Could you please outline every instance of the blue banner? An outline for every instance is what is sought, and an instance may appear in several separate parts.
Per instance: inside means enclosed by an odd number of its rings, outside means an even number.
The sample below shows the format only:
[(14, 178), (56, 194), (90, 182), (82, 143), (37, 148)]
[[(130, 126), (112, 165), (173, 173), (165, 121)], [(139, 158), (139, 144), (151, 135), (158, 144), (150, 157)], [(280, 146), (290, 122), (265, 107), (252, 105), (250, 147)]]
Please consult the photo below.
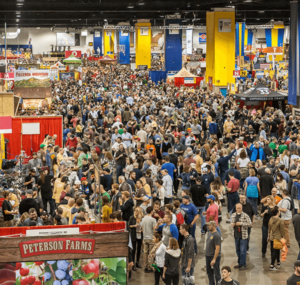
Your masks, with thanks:
[[(167, 71), (174, 70), (178, 71), (182, 69), (182, 31), (180, 28), (179, 30), (175, 29), (174, 30), (170, 29), (166, 29), (165, 32), (165, 70)], [(181, 19), (167, 19), (166, 21), (166, 25), (173, 25), (171, 24), (181, 25), (182, 23)]]
[(74, 73), (72, 72), (67, 72), (65, 73), (59, 73), (59, 80), (70, 80), (74, 79)]
[(130, 64), (130, 35), (128, 32), (124, 33), (121, 29), (119, 32), (119, 48), (118, 59), (118, 63), (123, 64)]
[(94, 48), (95, 54), (99, 54), (97, 55), (101, 56), (103, 55), (102, 44), (102, 31), (95, 31), (94, 38), (93, 36), (94, 40)]
[(206, 43), (206, 33), (199, 33), (199, 43)]

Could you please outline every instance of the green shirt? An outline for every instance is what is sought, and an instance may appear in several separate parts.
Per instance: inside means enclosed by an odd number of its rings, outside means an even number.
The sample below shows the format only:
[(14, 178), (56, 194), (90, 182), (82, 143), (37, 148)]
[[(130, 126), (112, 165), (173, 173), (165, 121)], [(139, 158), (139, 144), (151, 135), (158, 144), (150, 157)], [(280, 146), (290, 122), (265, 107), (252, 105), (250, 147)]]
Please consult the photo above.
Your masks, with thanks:
[[(101, 194), (101, 197), (105, 196), (109, 199), (109, 203), (111, 200), (110, 196), (107, 192), (103, 192), (105, 193)], [(100, 201), (101, 209), (102, 207), (102, 198)], [(98, 204), (99, 206), (99, 203)]]
[(280, 145), (278, 148), (279, 153), (282, 154), (286, 148), (287, 150), (288, 148), (288, 146), (286, 145)]
[(81, 153), (78, 158), (78, 163), (77, 164), (79, 168), (81, 168), (83, 164), (82, 161), (83, 158), (86, 158), (86, 154), (85, 153)]
[[(269, 144), (269, 147), (273, 150), (277, 149), (276, 148), (276, 144), (272, 142)], [(273, 157), (276, 157), (276, 153), (274, 151), (273, 153)]]
[(118, 131), (118, 132), (121, 136), (124, 132), (124, 131), (121, 127)]

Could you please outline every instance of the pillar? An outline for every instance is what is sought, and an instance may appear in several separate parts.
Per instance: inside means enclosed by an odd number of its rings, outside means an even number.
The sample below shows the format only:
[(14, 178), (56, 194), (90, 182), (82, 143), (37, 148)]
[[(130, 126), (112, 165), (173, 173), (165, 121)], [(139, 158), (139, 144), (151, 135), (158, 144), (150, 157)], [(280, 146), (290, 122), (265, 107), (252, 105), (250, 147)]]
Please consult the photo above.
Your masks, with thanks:
[(300, 75), (299, 77), (300, 69), (300, 63), (299, 47), (300, 31), (299, 27), (300, 23), (300, 6), (298, 1), (290, 1), (290, 30), (289, 53), (289, 63), (288, 86), (288, 104), (296, 106), (300, 109)]
[(220, 88), (227, 88), (228, 83), (235, 84), (235, 80), (233, 76), (233, 72), (235, 69), (235, 11), (225, 12), (213, 11), (215, 12), (207, 12), (206, 16), (207, 38), (206, 68), (206, 81), (211, 83), (214, 91), (219, 91)]
[(108, 30), (104, 30), (104, 53), (105, 57), (107, 55), (111, 57), (112, 58), (114, 58), (114, 30), (112, 30), (106, 29)]
[[(182, 30), (180, 29), (176, 29), (172, 30), (170, 29), (166, 29), (165, 32), (165, 69), (167, 72), (170, 71), (180, 71), (182, 67)], [(165, 22), (165, 26), (174, 25), (180, 26), (182, 22), (181, 19), (166, 19)]]
[(98, 53), (98, 47), (100, 50), (100, 56), (104, 55), (103, 54), (102, 43), (102, 31), (95, 31), (93, 42), (94, 46), (94, 50), (97, 55)]
[(121, 29), (119, 32), (119, 46), (118, 59), (118, 63), (121, 64), (130, 64), (130, 33), (128, 32), (123, 32)]
[(136, 23), (136, 69), (140, 66), (147, 66), (147, 68), (151, 68), (151, 37), (152, 39), (151, 32), (151, 23)]

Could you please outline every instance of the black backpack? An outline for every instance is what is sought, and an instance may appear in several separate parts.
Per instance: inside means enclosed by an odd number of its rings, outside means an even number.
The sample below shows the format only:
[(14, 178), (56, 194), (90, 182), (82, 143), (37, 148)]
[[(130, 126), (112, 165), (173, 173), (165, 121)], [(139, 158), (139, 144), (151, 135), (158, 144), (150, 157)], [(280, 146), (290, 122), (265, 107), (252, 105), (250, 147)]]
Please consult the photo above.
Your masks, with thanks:
[(285, 200), (289, 201), (290, 205), (290, 206), (289, 210), (292, 211), (294, 210), (294, 204), (292, 200), (293, 199), (287, 198), (282, 199)]

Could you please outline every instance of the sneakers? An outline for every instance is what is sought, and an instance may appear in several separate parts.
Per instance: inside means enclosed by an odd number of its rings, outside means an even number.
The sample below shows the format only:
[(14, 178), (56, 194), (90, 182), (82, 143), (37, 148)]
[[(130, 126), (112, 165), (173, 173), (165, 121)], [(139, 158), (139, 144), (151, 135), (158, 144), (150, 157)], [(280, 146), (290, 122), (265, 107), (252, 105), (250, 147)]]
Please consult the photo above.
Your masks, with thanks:
[(226, 215), (227, 219), (230, 219), (230, 214), (229, 211)]
[(280, 268), (281, 264), (282, 263), (277, 263), (277, 268)]
[(235, 265), (234, 268), (238, 268), (242, 267), (238, 264), (239, 265)]
[(271, 271), (277, 271), (278, 269), (274, 266), (272, 267), (271, 265), (269, 269)]
[(247, 267), (243, 266), (242, 266), (238, 269), (241, 271), (243, 271), (247, 269)]
[(232, 222), (229, 220), (229, 219), (225, 222), (229, 224)]
[(264, 252), (262, 255), (262, 258), (265, 258), (266, 256)]
[(150, 269), (145, 268), (144, 272), (147, 273), (153, 273), (153, 270), (148, 270)]
[(142, 265), (141, 267), (137, 261), (136, 266), (136, 268), (142, 268)]

